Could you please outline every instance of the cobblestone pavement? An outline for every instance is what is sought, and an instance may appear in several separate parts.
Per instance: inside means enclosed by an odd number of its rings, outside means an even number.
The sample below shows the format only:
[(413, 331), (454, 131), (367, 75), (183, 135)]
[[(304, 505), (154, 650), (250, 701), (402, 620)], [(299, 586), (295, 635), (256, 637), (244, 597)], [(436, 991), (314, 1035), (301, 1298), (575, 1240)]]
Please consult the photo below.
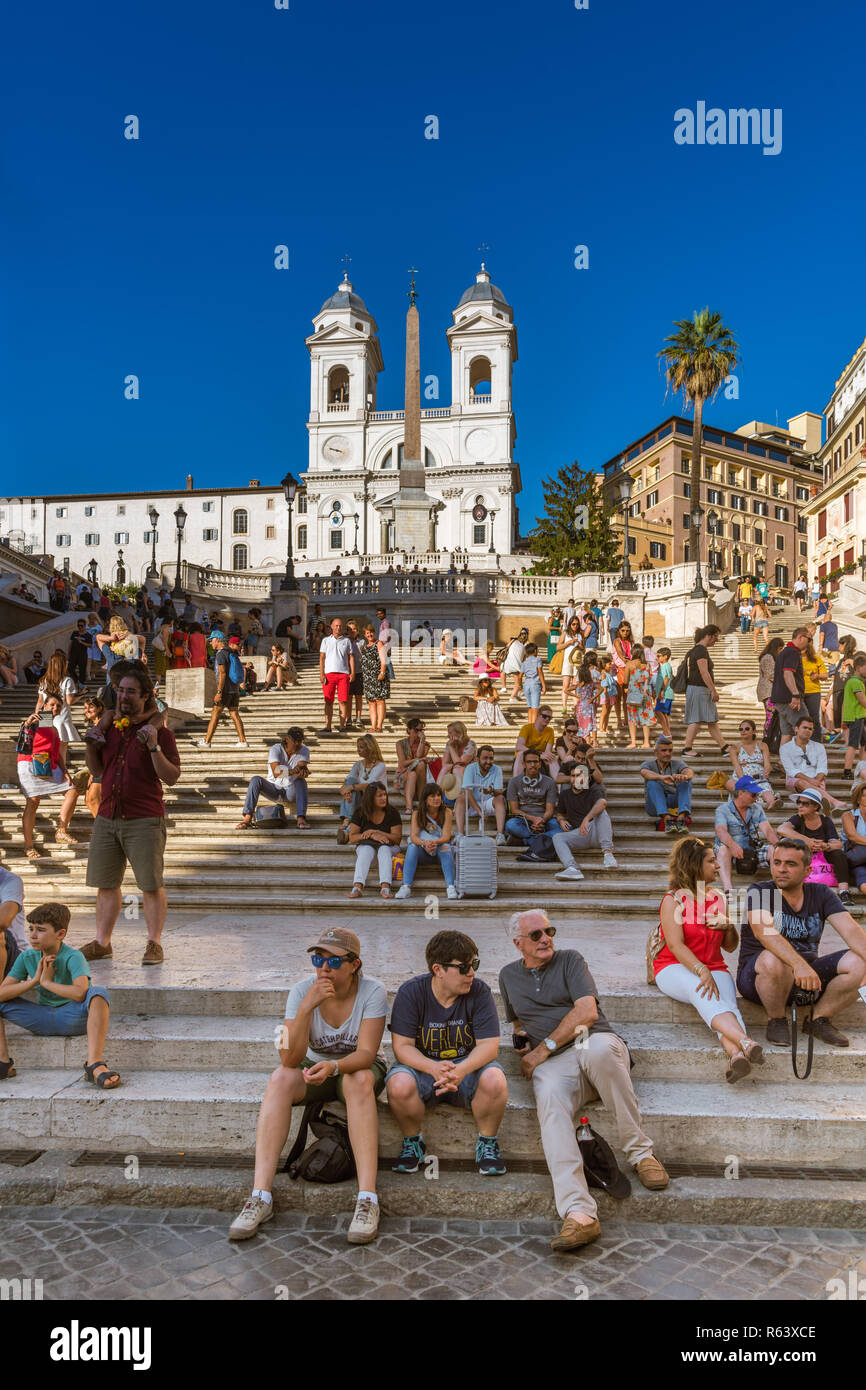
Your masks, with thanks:
[(500, 1221), (388, 1218), (376, 1243), (368, 1247), (349, 1247), (344, 1239), (348, 1217), (279, 1213), (252, 1241), (236, 1246), (225, 1239), (231, 1216), (221, 1211), (114, 1208), (5, 1207), (0, 1238), (0, 1278), (42, 1278), (44, 1299), (311, 1299), (450, 1299), (827, 1300), (827, 1281), (841, 1277), (847, 1286), (849, 1269), (866, 1275), (866, 1233), (861, 1231), (669, 1225), (606, 1221), (601, 1240), (573, 1255), (555, 1255), (547, 1244), (555, 1228), (546, 1220)]

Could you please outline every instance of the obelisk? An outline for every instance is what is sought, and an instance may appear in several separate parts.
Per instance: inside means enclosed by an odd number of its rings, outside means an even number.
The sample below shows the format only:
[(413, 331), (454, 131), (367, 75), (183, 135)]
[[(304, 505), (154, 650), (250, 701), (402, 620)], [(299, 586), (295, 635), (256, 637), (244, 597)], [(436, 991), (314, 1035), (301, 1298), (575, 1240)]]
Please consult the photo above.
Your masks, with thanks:
[(424, 552), (430, 548), (431, 509), (435, 504), (425, 491), (425, 476), (421, 440), (420, 373), (420, 324), (413, 271), (406, 322), (405, 401), (403, 458), (399, 470), (399, 491), (394, 500), (394, 542), (397, 550)]

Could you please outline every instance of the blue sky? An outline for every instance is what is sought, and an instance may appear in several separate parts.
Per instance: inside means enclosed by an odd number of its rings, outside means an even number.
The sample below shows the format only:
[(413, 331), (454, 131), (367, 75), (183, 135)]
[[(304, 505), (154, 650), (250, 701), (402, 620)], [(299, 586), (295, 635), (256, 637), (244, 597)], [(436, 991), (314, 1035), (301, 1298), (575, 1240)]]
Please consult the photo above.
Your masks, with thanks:
[[(710, 11), (595, 0), (582, 12), (569, 0), (440, 0), (436, 5), (295, 0), (282, 12), (269, 0), (71, 6), (50, 0), (6, 16), (3, 84), (2, 301), (9, 331), (0, 361), (0, 441), (6, 492), (171, 488), (192, 472), (201, 487), (272, 480), (305, 467), (309, 321), (338, 283), (345, 251), (356, 288), (377, 319), (387, 369), (380, 380), (379, 408), (401, 407), (407, 267), (419, 267), (423, 375), (436, 372), (451, 395), (445, 331), (460, 293), (474, 280), (483, 240), (493, 278), (514, 306), (519, 348), (515, 390), (524, 531), (541, 503), (541, 477), (575, 458), (594, 468), (673, 410), (654, 357), (673, 321), (706, 304), (722, 313), (741, 345), (740, 399), (716, 404), (708, 418), (725, 426), (824, 408), (838, 373), (865, 334), (860, 60), (865, 28), (861, 12), (832, 0), (819, 10), (740, 0)], [(707, 106), (783, 109), (783, 151), (770, 157), (754, 146), (678, 146), (673, 139), (675, 109)], [(138, 142), (123, 139), (123, 118), (134, 112), (142, 124)], [(273, 269), (273, 247), (290, 246), (291, 270)], [(138, 374), (142, 398), (124, 401), (123, 379)], [(589, 270), (573, 268), (577, 244), (589, 247)], [(439, 116), (439, 140), (423, 138), (428, 114)]]

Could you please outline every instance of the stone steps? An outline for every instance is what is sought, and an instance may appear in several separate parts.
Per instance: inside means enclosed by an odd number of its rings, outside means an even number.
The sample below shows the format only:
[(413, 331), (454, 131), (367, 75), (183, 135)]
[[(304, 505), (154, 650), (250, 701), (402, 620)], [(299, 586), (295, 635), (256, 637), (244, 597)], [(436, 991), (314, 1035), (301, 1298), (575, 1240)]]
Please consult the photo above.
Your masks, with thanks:
[[(135, 1152), (176, 1150), (253, 1152), (257, 1115), (267, 1072), (228, 1072), (221, 1068), (184, 1073), (172, 1070), (130, 1071), (122, 1088), (102, 1094), (70, 1070), (45, 1068), (4, 1082), (4, 1101), (0, 1111), (0, 1145)], [(856, 1169), (862, 1164), (866, 1125), (866, 1088), (845, 1082), (826, 1088), (807, 1081), (757, 1082), (749, 1078), (735, 1086), (687, 1079), (636, 1080), (635, 1087), (645, 1126), (663, 1160), (722, 1163), (732, 1153), (742, 1162), (796, 1163)], [(536, 1159), (540, 1154), (540, 1137), (531, 1083), (512, 1076), (500, 1137), (504, 1152), (515, 1158)], [(465, 1157), (475, 1130), (472, 1116), (441, 1105), (427, 1115), (424, 1130), (429, 1152), (448, 1158)], [(385, 1104), (380, 1106), (380, 1153), (397, 1153), (400, 1134)], [(617, 1144), (613, 1117), (597, 1104), (591, 1108), (593, 1126)]]
[[(152, 1068), (184, 1072), (208, 1070), (217, 1056), (225, 1071), (266, 1073), (277, 1061), (273, 1043), (280, 1026), (272, 1018), (181, 1015), (125, 1015), (112, 1012), (109, 1061), (124, 1075)], [(725, 1063), (708, 1030), (698, 1023), (651, 1023), (634, 1021), (616, 1026), (625, 1034), (634, 1063), (633, 1080), (662, 1079), (719, 1082)], [(81, 1071), (85, 1046), (80, 1038), (38, 1038), (8, 1024), (9, 1046), (23, 1075), (37, 1069)], [(850, 1031), (851, 1046), (843, 1050), (816, 1043), (815, 1067), (823, 1082), (866, 1085), (866, 1027)], [(792, 1075), (789, 1052), (767, 1049), (764, 1066), (754, 1069), (750, 1083), (784, 1082)], [(503, 1022), (500, 1059), (508, 1077), (519, 1078), (519, 1057), (511, 1047), (511, 1026)], [(394, 1058), (386, 1040), (385, 1053), (390, 1065)]]

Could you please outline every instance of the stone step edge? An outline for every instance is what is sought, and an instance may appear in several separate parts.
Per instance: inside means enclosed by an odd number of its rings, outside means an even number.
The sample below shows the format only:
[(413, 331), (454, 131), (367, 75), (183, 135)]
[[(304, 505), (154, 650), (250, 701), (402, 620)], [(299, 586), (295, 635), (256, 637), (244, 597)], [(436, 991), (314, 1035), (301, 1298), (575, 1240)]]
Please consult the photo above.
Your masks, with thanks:
[[(795, 1178), (725, 1180), (725, 1178), (676, 1178), (664, 1192), (648, 1192), (633, 1179), (631, 1196), (620, 1202), (594, 1189), (601, 1221), (614, 1218), (653, 1222), (683, 1222), (694, 1225), (754, 1225), (866, 1229), (866, 1184)], [(58, 1217), (69, 1207), (118, 1208), (118, 1219), (127, 1220), (135, 1210), (152, 1208), (207, 1209), (236, 1214), (249, 1194), (252, 1181), (252, 1153), (248, 1169), (147, 1167), (134, 1182), (122, 1172), (99, 1166), (69, 1167), (76, 1151), (54, 1150), (23, 1167), (0, 1164), (0, 1187), (6, 1220), (16, 1215), (16, 1208), (47, 1205), (57, 1210)], [(553, 1235), (558, 1228), (550, 1179), (544, 1173), (519, 1173), (483, 1180), (473, 1173), (444, 1171), (436, 1182), (418, 1175), (397, 1175), (384, 1170), (377, 1177), (382, 1204), (382, 1234), (386, 1234), (388, 1218), (448, 1217), (497, 1222), (533, 1221), (532, 1233)], [(349, 1220), (356, 1189), (353, 1183), (330, 1185), (295, 1182), (279, 1173), (274, 1184), (277, 1229), (281, 1212), (298, 1211), (314, 1215), (339, 1214)], [(483, 1229), (478, 1234), (503, 1234), (504, 1227)]]

